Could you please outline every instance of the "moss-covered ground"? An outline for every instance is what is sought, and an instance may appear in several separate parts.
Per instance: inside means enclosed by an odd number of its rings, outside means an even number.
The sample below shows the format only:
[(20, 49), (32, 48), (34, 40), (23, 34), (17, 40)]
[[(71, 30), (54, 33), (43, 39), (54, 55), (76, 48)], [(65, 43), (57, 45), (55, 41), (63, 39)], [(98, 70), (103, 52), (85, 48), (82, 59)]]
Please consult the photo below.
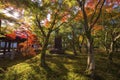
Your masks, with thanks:
[[(48, 65), (48, 67), (44, 67), (44, 68), (39, 65), (40, 63), (40, 55), (42, 54), (39, 54), (35, 56), (30, 58), (22, 57), (16, 57), (14, 60), (4, 59), (1, 58), (0, 61), (0, 80), (93, 80), (86, 75), (85, 74), (86, 65), (87, 55), (83, 53), (82, 55), (82, 53), (77, 56), (74, 56), (71, 51), (66, 51), (66, 53), (64, 54), (47, 54), (46, 57), (46, 62)], [(107, 59), (107, 55), (105, 52), (98, 50), (96, 51), (95, 52), (95, 60), (96, 65), (95, 76), (94, 80), (120, 80), (120, 56), (119, 52), (116, 52), (113, 56), (113, 64), (109, 64)]]

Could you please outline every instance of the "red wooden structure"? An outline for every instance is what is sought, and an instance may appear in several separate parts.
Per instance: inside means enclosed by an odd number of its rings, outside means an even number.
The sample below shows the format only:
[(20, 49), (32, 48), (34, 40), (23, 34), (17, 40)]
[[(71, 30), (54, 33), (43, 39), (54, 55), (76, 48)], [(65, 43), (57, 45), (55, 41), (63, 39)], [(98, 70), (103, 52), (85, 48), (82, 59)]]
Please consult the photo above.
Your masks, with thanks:
[(27, 38), (20, 36), (22, 37), (12, 34), (7, 34), (1, 37), (0, 38), (0, 53), (1, 53), (5, 54), (7, 52), (11, 52), (13, 50), (18, 51), (18, 44), (27, 40)]

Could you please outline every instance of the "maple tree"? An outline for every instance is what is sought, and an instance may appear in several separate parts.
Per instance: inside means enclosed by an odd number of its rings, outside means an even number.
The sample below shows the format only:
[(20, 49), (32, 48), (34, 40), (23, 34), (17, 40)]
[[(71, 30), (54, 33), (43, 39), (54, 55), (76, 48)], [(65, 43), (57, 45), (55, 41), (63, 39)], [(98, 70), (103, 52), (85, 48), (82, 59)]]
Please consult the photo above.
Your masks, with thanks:
[[(92, 8), (92, 10), (94, 6), (94, 9), (94, 10), (90, 19), (88, 17), (85, 5), (86, 3), (86, 1), (84, 0), (83, 1), (77, 0), (80, 8), (81, 8), (82, 15), (84, 20), (84, 27), (86, 35), (87, 40), (88, 54), (87, 67), (87, 71), (91, 73), (90, 74), (92, 77), (94, 75), (95, 65), (94, 59), (93, 48), (93, 40), (91, 32), (91, 30), (94, 26), (98, 20), (100, 16), (102, 9), (102, 8), (104, 4), (105, 0), (101, 1), (103, 0), (100, 0), (96, 2), (98, 4), (92, 4), (95, 5), (89, 8)], [(92, 0), (87, 3), (89, 3), (88, 6), (91, 6), (91, 1), (94, 1)], [(97, 9), (98, 10), (98, 14), (95, 18), (96, 13)]]
[(29, 29), (29, 25), (24, 25), (26, 24), (22, 25), (15, 31), (15, 32), (18, 39), (18, 40), (22, 40), (26, 42), (20, 43), (20, 45), (21, 47), (22, 45), (21, 50), (23, 53), (21, 53), (25, 56), (36, 55), (34, 48), (32, 47), (34, 43), (35, 45), (34, 39), (35, 41), (35, 38), (37, 43), (36, 35), (32, 33)]
[[(47, 11), (49, 11), (47, 15), (46, 13), (46, 17), (49, 13), (50, 17), (50, 20), (46, 19), (45, 20), (45, 24), (43, 25), (41, 25), (41, 16), (44, 14), (38, 15), (40, 14), (36, 14), (36, 19), (37, 25), (39, 28), (44, 39), (43, 44), (42, 50), (41, 53), (41, 65), (44, 66), (45, 66), (45, 56), (48, 44), (50, 36), (51, 36), (51, 33), (55, 31), (68, 20), (66, 19), (69, 18), (67, 13), (62, 12), (62, 9), (65, 9), (63, 8), (58, 5), (55, 5), (59, 3), (58, 2), (54, 2), (52, 5), (51, 2), (48, 1), (47, 5), (48, 3), (50, 5), (48, 9), (50, 9)], [(46, 3), (43, 3), (43, 5), (44, 7)], [(58, 9), (54, 8), (56, 7), (58, 7)], [(46, 33), (46, 28), (48, 30)], [(54, 4), (54, 7), (53, 6)], [(44, 26), (46, 27), (43, 27)]]

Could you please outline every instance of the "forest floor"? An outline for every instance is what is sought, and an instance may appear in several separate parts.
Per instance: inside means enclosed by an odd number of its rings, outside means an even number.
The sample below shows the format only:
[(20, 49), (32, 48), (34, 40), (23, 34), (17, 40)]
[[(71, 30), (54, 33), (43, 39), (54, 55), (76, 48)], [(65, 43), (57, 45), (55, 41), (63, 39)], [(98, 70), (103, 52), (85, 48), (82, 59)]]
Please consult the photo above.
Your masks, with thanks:
[[(82, 53), (77, 56), (74, 56), (71, 51), (66, 51), (66, 53), (64, 54), (47, 54), (46, 57), (46, 61), (48, 65), (49, 66), (44, 68), (39, 66), (40, 62), (40, 54), (39, 54), (34, 57), (30, 58), (22, 57), (18, 57), (13, 60), (4, 59), (0, 59), (0, 80), (92, 80), (86, 75), (85, 74), (86, 64), (87, 56), (86, 54), (82, 54)], [(107, 58), (107, 54), (104, 52), (100, 50), (96, 50), (98, 51), (95, 51), (96, 70), (95, 71), (95, 79), (93, 80), (120, 80), (120, 56), (119, 52), (116, 52), (113, 56), (113, 64), (109, 64)]]

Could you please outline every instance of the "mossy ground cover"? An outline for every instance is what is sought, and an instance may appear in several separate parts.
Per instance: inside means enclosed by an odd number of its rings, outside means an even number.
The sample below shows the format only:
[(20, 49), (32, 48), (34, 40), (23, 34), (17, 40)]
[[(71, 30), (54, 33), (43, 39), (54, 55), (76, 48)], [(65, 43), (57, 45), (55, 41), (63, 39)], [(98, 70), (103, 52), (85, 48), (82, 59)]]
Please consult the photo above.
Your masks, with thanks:
[[(46, 57), (46, 61), (48, 65), (49, 66), (45, 67), (44, 68), (39, 65), (40, 63), (40, 54), (36, 55), (35, 57), (29, 58), (19, 57), (13, 60), (4, 59), (0, 59), (0, 80), (91, 80), (84, 72), (86, 68), (86, 63), (87, 55), (85, 54), (81, 54), (77, 56), (74, 56), (71, 52), (67, 51), (66, 54), (47, 54)], [(113, 62), (115, 63), (111, 64), (108, 64), (107, 55), (106, 53), (100, 51), (96, 51), (95, 54), (96, 65), (95, 78), (94, 80), (120, 80), (120, 58), (119, 60), (120, 55), (119, 52), (115, 54), (114, 55)]]

